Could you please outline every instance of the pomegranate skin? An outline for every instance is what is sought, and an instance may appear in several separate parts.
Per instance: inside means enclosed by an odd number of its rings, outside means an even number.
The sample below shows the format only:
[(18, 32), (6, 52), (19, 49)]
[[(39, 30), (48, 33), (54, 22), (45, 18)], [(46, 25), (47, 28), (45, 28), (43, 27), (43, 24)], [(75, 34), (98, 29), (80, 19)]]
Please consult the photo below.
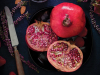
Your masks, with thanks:
[[(77, 70), (81, 67), (83, 60), (83, 54), (81, 50), (75, 45), (71, 45), (69, 42), (60, 40), (61, 41), (57, 41), (51, 44), (48, 49), (47, 52), (47, 58), (48, 60), (51, 64), (53, 66), (58, 70), (64, 72), (73, 72)], [(67, 51), (66, 53), (65, 51), (65, 56), (66, 54), (67, 52), (67, 55), (70, 51), (71, 50), (74, 48), (78, 49), (78, 51), (80, 55), (81, 58), (79, 63), (74, 67), (70, 68), (70, 66), (69, 68), (67, 64), (67, 67), (62, 64), (61, 66), (59, 63), (58, 64), (56, 60), (52, 60), (51, 56), (50, 58), (50, 53), (53, 53), (51, 52), (50, 51), (50, 50), (55, 44), (60, 43), (62, 42), (68, 44), (68, 48), (69, 47)], [(61, 59), (64, 54), (61, 56), (60, 57), (60, 61)], [(58, 56), (57, 60), (59, 58)], [(67, 57), (65, 57), (63, 57), (65, 58)], [(68, 59), (69, 58), (67, 58), (67, 59)], [(64, 61), (65, 61), (66, 60), (64, 60)]]
[(84, 39), (81, 37), (77, 37), (75, 40), (75, 45), (79, 47), (83, 47), (85, 43)]
[[(83, 10), (80, 6), (77, 5), (72, 3), (64, 2), (65, 3), (61, 3), (54, 7), (51, 12), (50, 17), (50, 24), (52, 29), (58, 36), (63, 38), (67, 38), (78, 35), (83, 29), (85, 27), (86, 21), (85, 14)], [(70, 21), (70, 25), (66, 26), (63, 25), (63, 22), (66, 16), (67, 13), (68, 16)]]
[(86, 27), (82, 30), (83, 31), (79, 33), (78, 36), (83, 37), (85, 37), (87, 35), (88, 31)]

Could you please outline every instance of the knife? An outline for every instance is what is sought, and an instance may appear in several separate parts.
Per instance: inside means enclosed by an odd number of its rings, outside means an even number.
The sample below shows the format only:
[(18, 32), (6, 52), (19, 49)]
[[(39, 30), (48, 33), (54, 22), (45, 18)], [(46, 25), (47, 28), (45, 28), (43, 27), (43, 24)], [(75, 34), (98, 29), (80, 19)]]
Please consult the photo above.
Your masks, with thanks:
[(14, 25), (12, 16), (10, 10), (6, 5), (5, 7), (4, 7), (7, 19), (9, 31), (11, 42), (12, 45), (14, 49), (14, 51), (16, 63), (18, 74), (19, 75), (25, 75), (24, 72), (24, 71), (20, 57), (19, 53), (17, 49), (18, 44), (19, 44), (17, 36)]

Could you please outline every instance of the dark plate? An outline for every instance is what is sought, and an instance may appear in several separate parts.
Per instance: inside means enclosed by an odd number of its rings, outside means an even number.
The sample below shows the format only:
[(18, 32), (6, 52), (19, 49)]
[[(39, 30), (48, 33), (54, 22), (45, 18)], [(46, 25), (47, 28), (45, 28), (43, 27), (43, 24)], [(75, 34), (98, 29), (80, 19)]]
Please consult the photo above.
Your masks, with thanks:
[(46, 2), (48, 0), (32, 0), (33, 2), (40, 3)]
[[(37, 65), (44, 69), (48, 70), (52, 70), (57, 71), (48, 61), (46, 57), (47, 52), (46, 54), (46, 52), (37, 52), (30, 49), (29, 48), (29, 52), (32, 59)], [(81, 47), (81, 49), (83, 53), (83, 61), (82, 65), (86, 63), (87, 59), (88, 60), (91, 53), (92, 48), (91, 50), (92, 44), (92, 37), (90, 25), (88, 18), (86, 16), (86, 28), (88, 29), (88, 33), (86, 37), (83, 37), (84, 41), (85, 39), (85, 43), (84, 47)], [(48, 7), (50, 8), (46, 8), (39, 11), (35, 13), (31, 19), (30, 23), (29, 24), (29, 25), (35, 22), (35, 19), (41, 21), (42, 20), (46, 22), (50, 22), (49, 21), (50, 16), (49, 18), (50, 14), (50, 13), (53, 7)], [(61, 40), (66, 40), (66, 41), (70, 40), (74, 40), (77, 36), (69, 38), (64, 38), (64, 39), (59, 37), (58, 39)]]

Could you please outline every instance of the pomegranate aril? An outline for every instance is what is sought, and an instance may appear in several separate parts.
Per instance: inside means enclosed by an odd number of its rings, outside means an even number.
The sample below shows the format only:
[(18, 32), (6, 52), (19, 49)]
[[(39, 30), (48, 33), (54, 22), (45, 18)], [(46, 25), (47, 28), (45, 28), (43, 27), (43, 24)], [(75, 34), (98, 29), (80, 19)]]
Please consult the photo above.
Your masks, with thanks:
[(77, 49), (76, 48), (72, 48), (74, 49), (70, 50), (70, 52), (72, 55), (75, 54), (79, 53)]
[(57, 54), (56, 57), (59, 57), (63, 54)]
[(51, 30), (50, 26), (44, 25), (44, 31), (49, 33)]
[(48, 46), (44, 43), (42, 42), (40, 42), (39, 45), (40, 48), (43, 48), (44, 46), (44, 48)]
[(73, 63), (72, 66), (75, 67), (76, 65), (77, 64)]
[(64, 62), (64, 66), (66, 66), (68, 62), (65, 58)]
[(62, 65), (62, 64), (61, 60), (58, 60), (57, 63), (61, 65)]
[(56, 58), (53, 57), (52, 60), (55, 61), (56, 61)]
[(63, 42), (61, 42), (62, 45), (66, 47), (68, 47), (68, 44), (67, 44)]
[(77, 52), (78, 50), (75, 48), (72, 49), (73, 52)]
[(33, 35), (31, 39), (34, 40), (38, 40), (38, 36), (36, 35), (34, 35), (34, 37)]
[(75, 60), (73, 59), (71, 59), (72, 65), (72, 67), (75, 67)]
[(56, 46), (61, 46), (61, 43), (57, 43)]
[(52, 43), (52, 39), (48, 39), (48, 44), (51, 44)]
[(32, 40), (31, 43), (32, 44), (36, 46), (37, 44), (37, 40)]
[(74, 57), (77, 58), (79, 56), (76, 54), (74, 54)]
[(68, 49), (68, 47), (64, 47), (63, 50), (63, 51), (67, 51)]
[(79, 63), (80, 61), (80, 59), (75, 60)]
[(56, 49), (51, 48), (53, 49), (50, 50), (51, 53), (54, 52), (52, 53), (56, 52)]
[(54, 57), (55, 58), (56, 57), (54, 53), (50, 53), (50, 57)]
[(62, 51), (62, 48), (58, 48), (57, 51)]
[(82, 59), (80, 58), (82, 57), (78, 56), (78, 60)]
[(59, 64), (61, 64), (61, 61), (58, 61)]
[(69, 53), (70, 54), (71, 54), (72, 56), (73, 52), (71, 49)]
[(56, 57), (59, 57), (57, 54)]
[(31, 35), (35, 32), (35, 28), (32, 26), (30, 26), (30, 28), (28, 30), (29, 35)]
[(42, 35), (46, 32), (39, 31), (39, 35)]
[(75, 61), (79, 63), (80, 59), (81, 61), (80, 55), (77, 49), (76, 48), (72, 48), (74, 49), (70, 50), (69, 54), (68, 54), (71, 60), (73, 68), (74, 66), (75, 68)]
[(67, 51), (69, 49), (67, 48), (63, 48), (63, 51)]

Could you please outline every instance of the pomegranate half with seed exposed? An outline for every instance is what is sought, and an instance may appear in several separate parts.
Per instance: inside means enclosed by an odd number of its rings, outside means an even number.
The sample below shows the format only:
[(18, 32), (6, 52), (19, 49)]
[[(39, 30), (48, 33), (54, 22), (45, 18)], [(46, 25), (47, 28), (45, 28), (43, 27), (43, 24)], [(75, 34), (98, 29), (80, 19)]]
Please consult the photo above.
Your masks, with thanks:
[(82, 66), (83, 58), (83, 54), (81, 50), (75, 45), (71, 45), (69, 42), (65, 41), (57, 41), (53, 43), (49, 46), (47, 53), (47, 57), (49, 62), (57, 69), (64, 72), (71, 72), (75, 71), (80, 68), (81, 64)]
[(36, 21), (36, 23), (34, 23), (28, 26), (27, 30), (26, 31), (26, 42), (30, 49), (31, 48), (33, 50), (43, 52), (43, 51), (47, 51), (48, 48), (50, 44), (51, 44), (55, 41), (57, 41), (57, 35), (54, 33), (49, 25), (49, 23), (40, 21)]

